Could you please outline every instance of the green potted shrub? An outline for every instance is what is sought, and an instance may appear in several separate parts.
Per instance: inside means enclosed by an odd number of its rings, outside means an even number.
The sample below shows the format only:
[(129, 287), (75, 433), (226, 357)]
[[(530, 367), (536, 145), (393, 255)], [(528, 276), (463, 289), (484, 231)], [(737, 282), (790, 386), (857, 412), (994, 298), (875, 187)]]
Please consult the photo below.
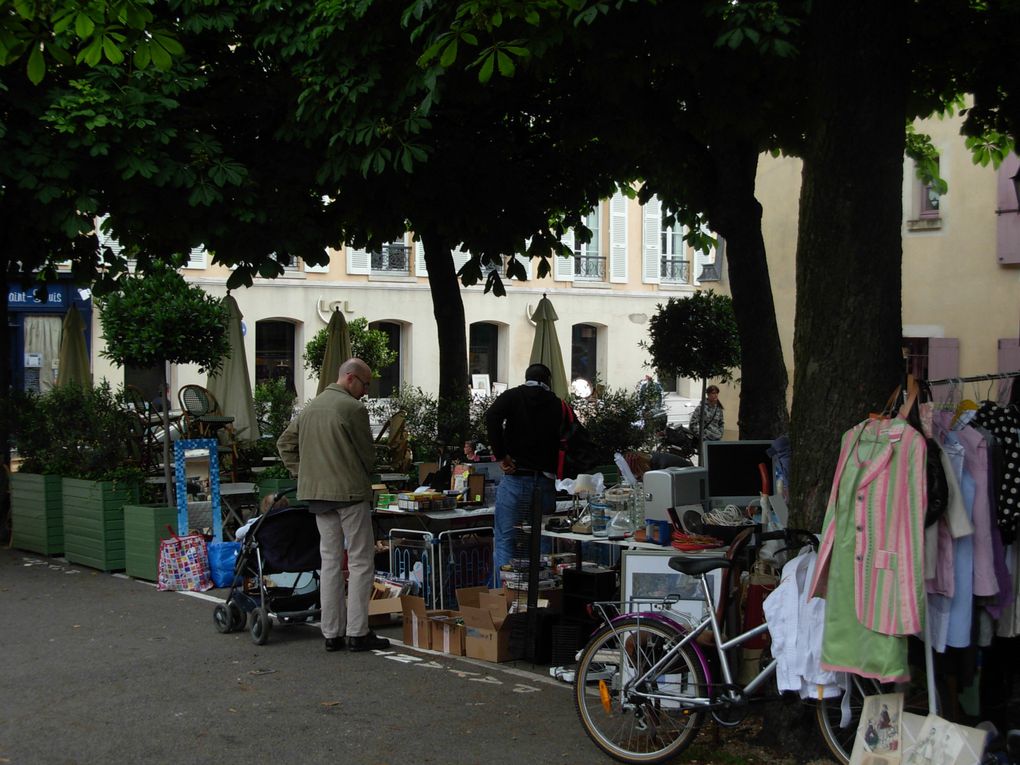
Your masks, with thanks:
[(260, 500), (269, 495), (296, 488), (297, 481), (283, 464), (273, 464), (258, 474), (256, 481), (259, 488), (259, 494)]

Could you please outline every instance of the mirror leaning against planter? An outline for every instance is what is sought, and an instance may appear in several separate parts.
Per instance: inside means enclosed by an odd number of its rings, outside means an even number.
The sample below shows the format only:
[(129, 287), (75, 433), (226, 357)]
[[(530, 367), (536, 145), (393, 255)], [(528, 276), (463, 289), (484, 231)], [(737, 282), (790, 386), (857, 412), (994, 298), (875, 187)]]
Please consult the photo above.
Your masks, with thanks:
[(104, 570), (124, 569), (124, 530), (122, 506), (126, 500), (139, 501), (142, 475), (131, 449), (132, 424), (109, 384), (104, 381), (94, 388), (75, 384), (59, 385), (42, 394), (20, 394), (13, 423), (15, 443), (21, 462), (20, 469), (12, 475), (12, 546), (45, 554), (64, 553), (68, 560)]

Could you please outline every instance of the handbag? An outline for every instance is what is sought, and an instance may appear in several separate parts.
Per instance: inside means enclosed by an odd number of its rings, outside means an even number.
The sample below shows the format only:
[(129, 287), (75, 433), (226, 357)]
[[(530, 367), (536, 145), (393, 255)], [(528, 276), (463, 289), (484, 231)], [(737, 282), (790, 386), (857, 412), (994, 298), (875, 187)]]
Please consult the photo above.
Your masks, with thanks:
[(596, 466), (598, 458), (595, 447), (586, 429), (577, 419), (575, 412), (566, 402), (561, 400), (561, 421), (557, 468), (557, 479), (569, 478), (573, 479), (582, 473), (588, 473)]
[(213, 584), (210, 577), (210, 570), (205, 537), (195, 534), (181, 536), (175, 535), (170, 527), (171, 537), (161, 541), (158, 575), (157, 589), (163, 591), (204, 591), (212, 588)]

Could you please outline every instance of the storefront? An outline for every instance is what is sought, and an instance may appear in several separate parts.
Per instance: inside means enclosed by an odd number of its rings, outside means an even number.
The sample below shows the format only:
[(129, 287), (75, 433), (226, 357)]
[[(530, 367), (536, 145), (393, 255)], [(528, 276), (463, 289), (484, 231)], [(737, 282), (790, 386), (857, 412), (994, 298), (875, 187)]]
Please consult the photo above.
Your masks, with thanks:
[(45, 300), (38, 298), (32, 287), (26, 289), (18, 282), (8, 282), (8, 310), (7, 315), (9, 350), (8, 366), (11, 371), (11, 386), (16, 389), (43, 392), (51, 388), (58, 374), (58, 354), (63, 320), (71, 305), (75, 305), (81, 314), (85, 327), (86, 343), (91, 353), (92, 343), (91, 333), (92, 305), (91, 296), (88, 290), (79, 288), (69, 281), (59, 281), (48, 286)]

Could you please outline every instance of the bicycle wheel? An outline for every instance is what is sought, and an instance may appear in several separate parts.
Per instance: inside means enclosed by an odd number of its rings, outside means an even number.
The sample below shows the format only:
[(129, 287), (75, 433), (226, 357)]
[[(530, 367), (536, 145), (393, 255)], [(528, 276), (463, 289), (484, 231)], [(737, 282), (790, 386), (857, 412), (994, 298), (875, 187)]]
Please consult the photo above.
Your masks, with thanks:
[(904, 691), (904, 711), (924, 716), (928, 714), (928, 699), (927, 690), (923, 682), (919, 682), (901, 685), (889, 684), (882, 685), (876, 680), (850, 675), (850, 720), (846, 728), (840, 728), (842, 713), (842, 697), (821, 700), (816, 707), (816, 717), (823, 739), (833, 755), (843, 765), (849, 764), (855, 738), (862, 712), (865, 696), (893, 692), (899, 690)]
[[(638, 684), (633, 683), (681, 640), (683, 636), (668, 625), (647, 619), (630, 618), (602, 628), (593, 636), (581, 654), (575, 678), (575, 701), (579, 717), (586, 732), (599, 748), (612, 757), (624, 763), (659, 763), (674, 757), (693, 741), (706, 715), (685, 705), (684, 697), (707, 697), (707, 681), (699, 658), (691, 647), (683, 647), (656, 677)], [(653, 694), (675, 698), (648, 698), (640, 694)]]

